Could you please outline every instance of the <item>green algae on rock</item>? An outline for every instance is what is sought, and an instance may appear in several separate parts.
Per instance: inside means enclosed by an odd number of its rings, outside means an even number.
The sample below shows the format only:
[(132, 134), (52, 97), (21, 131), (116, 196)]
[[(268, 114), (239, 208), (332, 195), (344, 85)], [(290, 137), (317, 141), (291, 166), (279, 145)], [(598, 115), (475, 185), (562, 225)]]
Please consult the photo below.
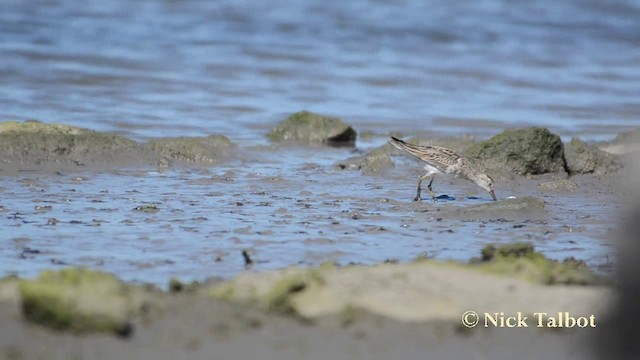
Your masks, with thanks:
[(243, 277), (241, 276), (239, 281), (230, 281), (214, 286), (210, 293), (212, 297), (223, 300), (244, 302), (243, 303), (255, 304), (261, 308), (272, 312), (302, 317), (297, 311), (296, 300), (299, 295), (320, 286), (324, 283), (323, 276), (323, 272), (334, 267), (331, 265), (323, 265), (316, 269), (306, 270), (294, 268), (287, 269), (279, 273), (273, 278), (260, 284), (253, 283), (251, 275)]
[(58, 271), (44, 271), (36, 280), (24, 280), (20, 282), (21, 307), (24, 316), (28, 321), (58, 330), (64, 330), (78, 333), (97, 332), (103, 332), (115, 334), (122, 336), (128, 336), (132, 331), (131, 317), (141, 309), (144, 301), (144, 296), (142, 292), (132, 286), (128, 286), (110, 274), (79, 268), (68, 268)]
[(532, 175), (565, 171), (565, 165), (562, 142), (559, 136), (551, 133), (547, 128), (532, 127), (523, 129), (507, 130), (487, 140), (474, 145), (467, 149), (464, 153), (470, 161), (491, 175), (497, 177), (507, 177), (511, 175)]
[(586, 267), (583, 262), (570, 258), (560, 262), (546, 258), (543, 254), (535, 251), (532, 243), (514, 243), (500, 246), (491, 244), (484, 247), (481, 252), (482, 258), (471, 260), (471, 265), (477, 266), (482, 270), (494, 273), (520, 277), (524, 279), (549, 285), (559, 284), (574, 285), (593, 285), (601, 283), (602, 279)]
[(225, 157), (229, 155), (232, 144), (228, 138), (222, 135), (212, 135), (205, 137), (186, 137), (164, 138), (149, 141), (147, 145), (155, 152), (172, 160), (191, 162), (216, 163)]
[(46, 124), (36, 121), (27, 121), (23, 122), (10, 121), (0, 123), (0, 151), (3, 155), (3, 162), (12, 162), (22, 164), (43, 164), (50, 163), (80, 166), (87, 164), (97, 164), (121, 161), (126, 162), (142, 154), (142, 146), (136, 142), (119, 135), (94, 131), (73, 126), (57, 124)]
[(320, 143), (332, 146), (354, 146), (357, 134), (354, 129), (339, 118), (322, 115), (306, 111), (302, 111), (293, 114), (278, 124), (268, 135), (269, 139), (274, 142), (282, 142), (289, 141), (301, 143)]
[(170, 293), (193, 293), (198, 290), (201, 286), (199, 282), (195, 281), (188, 283), (183, 282), (175, 278), (171, 278), (169, 282), (168, 287)]
[(588, 174), (603, 175), (616, 172), (620, 170), (623, 165), (616, 161), (613, 155), (601, 150), (594, 145), (590, 145), (579, 139), (573, 138), (570, 143), (566, 144), (564, 148), (564, 152), (566, 161), (567, 169), (570, 175)]

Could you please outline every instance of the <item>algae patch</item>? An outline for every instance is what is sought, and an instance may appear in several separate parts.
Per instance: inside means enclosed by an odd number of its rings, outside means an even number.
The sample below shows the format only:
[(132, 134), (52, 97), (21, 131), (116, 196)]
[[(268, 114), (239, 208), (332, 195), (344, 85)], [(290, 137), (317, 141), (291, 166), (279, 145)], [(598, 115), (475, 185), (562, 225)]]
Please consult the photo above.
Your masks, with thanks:
[(561, 262), (549, 259), (542, 254), (534, 250), (534, 246), (529, 243), (515, 243), (501, 246), (487, 245), (481, 250), (481, 258), (472, 260), (469, 266), (478, 268), (488, 272), (520, 277), (524, 279), (549, 285), (560, 284), (573, 285), (593, 285), (601, 283), (603, 280), (586, 267), (585, 263), (572, 258), (568, 258)]
[[(297, 269), (288, 269), (277, 275), (273, 278), (267, 279), (260, 279), (249, 275), (243, 276), (238, 279), (215, 286), (210, 292), (211, 296), (218, 299), (254, 304), (263, 309), (272, 312), (295, 316), (301, 319), (306, 318), (299, 313), (297, 302), (302, 295), (321, 288), (324, 284), (323, 272), (330, 268), (333, 269), (333, 265), (324, 265), (316, 269), (307, 270)], [(269, 273), (262, 276), (270, 277)]]
[(26, 320), (51, 328), (79, 333), (96, 332), (112, 333), (122, 336), (128, 336), (133, 330), (131, 319), (141, 308), (144, 301), (141, 291), (132, 286), (128, 286), (110, 274), (83, 269), (67, 268), (59, 271), (44, 271), (36, 280), (22, 280), (19, 286), (20, 291), (22, 312)]

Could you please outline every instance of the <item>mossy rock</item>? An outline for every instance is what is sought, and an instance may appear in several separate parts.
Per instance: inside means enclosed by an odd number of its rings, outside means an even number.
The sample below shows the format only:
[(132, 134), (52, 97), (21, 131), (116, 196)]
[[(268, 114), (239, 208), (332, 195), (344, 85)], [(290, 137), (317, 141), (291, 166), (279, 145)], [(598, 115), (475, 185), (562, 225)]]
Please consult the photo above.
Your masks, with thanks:
[(160, 155), (173, 160), (189, 162), (193, 162), (216, 163), (230, 154), (230, 150), (232, 147), (232, 143), (227, 137), (220, 135), (211, 135), (206, 137), (186, 137), (164, 138), (149, 141), (147, 145), (155, 152)]
[(302, 111), (293, 114), (278, 124), (268, 135), (269, 139), (274, 142), (288, 142), (286, 141), (301, 143), (320, 143), (332, 146), (354, 146), (357, 134), (354, 129), (339, 118), (322, 115), (306, 111)]
[(73, 126), (57, 124), (46, 124), (31, 120), (23, 122), (11, 121), (0, 123), (0, 151), (3, 155), (2, 161), (24, 164), (42, 164), (49, 163), (82, 165), (87, 164), (108, 163), (118, 161), (130, 162), (136, 156), (141, 155), (142, 146), (133, 140), (115, 134), (93, 131)]
[(531, 281), (538, 282), (549, 285), (560, 284), (591, 285), (602, 283), (602, 279), (587, 268), (584, 262), (570, 258), (560, 262), (546, 258), (543, 254), (535, 251), (532, 243), (514, 243), (509, 245), (496, 246), (492, 244), (485, 246), (481, 251), (481, 258), (471, 260), (471, 266), (477, 266), (488, 272), (521, 277)]
[(464, 152), (468, 159), (488, 173), (497, 177), (505, 177), (509, 175), (532, 175), (550, 173), (565, 172), (565, 164), (562, 141), (558, 135), (552, 134), (547, 128), (532, 127), (522, 129), (508, 130), (489, 139), (472, 146)]
[(54, 329), (78, 333), (97, 332), (103, 332), (126, 336), (130, 334), (132, 330), (131, 318), (142, 306), (143, 298), (140, 292), (126, 285), (110, 274), (78, 268), (68, 268), (58, 271), (44, 271), (36, 280), (25, 280), (20, 283), (21, 303), (22, 311), (26, 320)]
[(590, 145), (574, 137), (571, 142), (565, 145), (564, 153), (568, 170), (570, 175), (588, 174), (603, 175), (617, 172), (623, 167), (620, 163), (616, 161), (613, 155), (605, 152), (593, 145)]

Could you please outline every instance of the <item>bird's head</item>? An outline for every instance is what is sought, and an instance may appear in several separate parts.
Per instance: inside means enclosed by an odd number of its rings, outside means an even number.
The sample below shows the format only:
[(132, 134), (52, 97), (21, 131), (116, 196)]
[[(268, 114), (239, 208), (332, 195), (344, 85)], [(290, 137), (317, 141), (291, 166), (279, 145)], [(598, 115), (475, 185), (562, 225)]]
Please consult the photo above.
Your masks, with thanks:
[(487, 191), (492, 197), (494, 201), (498, 200), (495, 194), (494, 183), (493, 179), (485, 174), (481, 174), (479, 175), (478, 175), (476, 183), (481, 187)]

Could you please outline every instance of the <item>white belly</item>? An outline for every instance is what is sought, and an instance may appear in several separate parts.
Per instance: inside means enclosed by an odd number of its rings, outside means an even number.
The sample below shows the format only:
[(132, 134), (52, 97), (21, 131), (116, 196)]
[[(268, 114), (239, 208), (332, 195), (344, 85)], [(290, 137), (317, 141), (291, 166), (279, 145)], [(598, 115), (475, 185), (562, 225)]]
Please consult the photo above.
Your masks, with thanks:
[(428, 164), (424, 166), (424, 168), (427, 172), (426, 175), (430, 175), (440, 173), (440, 171), (436, 168)]

